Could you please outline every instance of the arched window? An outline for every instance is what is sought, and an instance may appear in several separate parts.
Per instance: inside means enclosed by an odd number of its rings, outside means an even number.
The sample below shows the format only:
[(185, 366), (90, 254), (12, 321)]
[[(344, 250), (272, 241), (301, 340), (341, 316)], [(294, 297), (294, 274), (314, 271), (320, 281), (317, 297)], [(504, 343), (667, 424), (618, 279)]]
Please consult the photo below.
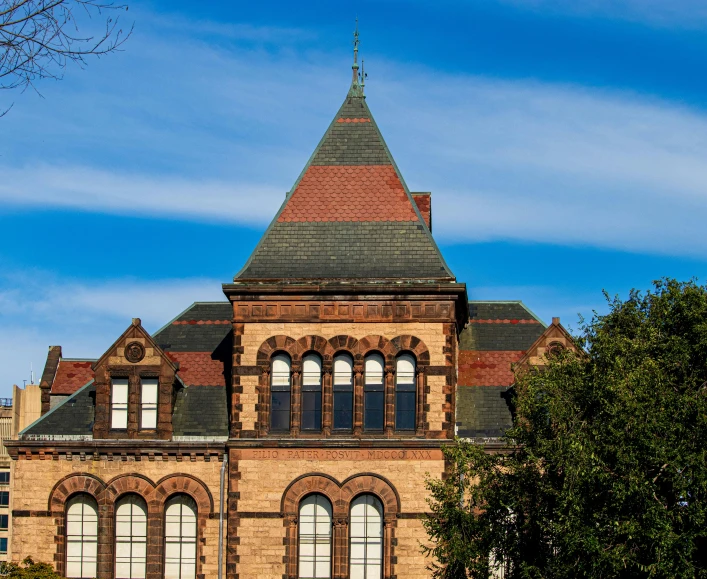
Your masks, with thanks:
[(135, 495), (127, 495), (119, 500), (116, 507), (115, 538), (115, 579), (144, 579), (146, 575), (147, 514), (146, 502), (140, 497)]
[(359, 495), (352, 503), (350, 517), (350, 579), (378, 579), (382, 578), (383, 544), (383, 511), (382, 504), (374, 495)]
[(382, 355), (378, 353), (372, 353), (365, 357), (364, 409), (364, 429), (370, 431), (382, 431), (384, 427), (385, 403), (384, 380), (384, 360)]
[(321, 358), (316, 354), (308, 354), (303, 359), (302, 375), (301, 424), (303, 430), (308, 430), (317, 431), (321, 430), (322, 416), (322, 391), (321, 368)]
[(298, 575), (300, 579), (331, 578), (331, 549), (332, 527), (332, 507), (327, 498), (319, 494), (312, 494), (301, 501), (299, 511), (299, 571)]
[(416, 408), (415, 360), (411, 354), (404, 353), (397, 357), (396, 378), (395, 403), (396, 430), (415, 430)]
[(98, 526), (97, 503), (92, 496), (85, 494), (80, 494), (71, 498), (67, 503), (66, 516), (66, 577), (75, 578), (93, 578), (97, 576), (97, 540)]
[(333, 428), (337, 430), (351, 430), (353, 426), (353, 361), (350, 355), (346, 354), (339, 354), (334, 358), (333, 371), (333, 404), (334, 408), (333, 423)]
[(271, 421), (270, 428), (274, 431), (289, 431), (290, 424), (291, 387), (290, 358), (285, 354), (278, 354), (272, 357), (271, 368)]
[(166, 504), (165, 515), (165, 560), (164, 575), (165, 579), (195, 579), (196, 575), (197, 541), (197, 507), (195, 501), (187, 495), (178, 495), (169, 499)]

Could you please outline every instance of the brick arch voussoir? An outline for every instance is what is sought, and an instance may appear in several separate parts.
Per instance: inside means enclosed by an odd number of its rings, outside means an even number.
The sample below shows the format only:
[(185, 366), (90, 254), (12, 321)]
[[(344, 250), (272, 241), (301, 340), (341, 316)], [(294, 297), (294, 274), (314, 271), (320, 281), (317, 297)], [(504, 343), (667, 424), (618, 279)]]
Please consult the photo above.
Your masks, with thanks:
[(320, 473), (310, 473), (312, 474), (303, 475), (291, 482), (286, 489), (281, 500), (281, 515), (284, 517), (297, 515), (300, 501), (306, 496), (315, 493), (322, 494), (328, 498), (335, 509), (340, 502), (340, 485), (337, 480), (328, 475)]
[(81, 493), (86, 493), (92, 496), (98, 503), (103, 495), (106, 487), (104, 482), (96, 476), (86, 473), (76, 473), (66, 476), (57, 482), (50, 493), (48, 503), (48, 510), (53, 512), (62, 511), (66, 508), (66, 503), (73, 495)]
[(341, 500), (346, 512), (349, 512), (351, 503), (357, 496), (364, 494), (372, 494), (380, 499), (384, 508), (384, 513), (386, 517), (392, 517), (400, 513), (400, 498), (398, 493), (394, 486), (383, 476), (373, 473), (363, 473), (351, 476), (343, 482), (341, 486)]
[(212, 494), (203, 482), (191, 475), (179, 473), (175, 473), (166, 476), (159, 480), (155, 487), (153, 495), (153, 502), (155, 507), (162, 513), (166, 501), (171, 497), (178, 494), (186, 494), (192, 498), (196, 502), (199, 515), (208, 515), (214, 513), (214, 503)]
[(341, 351), (346, 351), (355, 356), (358, 346), (358, 340), (352, 336), (344, 335), (338, 335), (329, 339), (329, 343), (335, 353)]
[(415, 357), (419, 365), (429, 365), (430, 361), (430, 356), (428, 348), (421, 339), (411, 335), (401, 335), (391, 339), (391, 345), (393, 349), (393, 355), (396, 356), (401, 353), (406, 352), (411, 352)]
[(137, 473), (120, 475), (111, 480), (106, 486), (104, 495), (108, 504), (112, 504), (122, 496), (128, 494), (136, 494), (142, 497), (150, 507), (154, 505), (153, 498), (155, 487), (154, 483), (146, 477)]
[(297, 341), (292, 337), (284, 335), (276, 335), (268, 338), (261, 344), (256, 355), (256, 364), (268, 364), (273, 354), (278, 351), (283, 351), (289, 354), (291, 358), (294, 358), (298, 351), (296, 347)]
[(316, 335), (308, 335), (297, 340), (297, 346), (301, 356), (309, 352), (315, 352), (319, 354), (323, 360), (331, 360), (335, 352), (326, 338)]
[(389, 340), (383, 336), (375, 335), (370, 335), (359, 340), (357, 345), (356, 352), (361, 358), (365, 358), (366, 355), (372, 352), (379, 352), (387, 359), (391, 351), (390, 340)]

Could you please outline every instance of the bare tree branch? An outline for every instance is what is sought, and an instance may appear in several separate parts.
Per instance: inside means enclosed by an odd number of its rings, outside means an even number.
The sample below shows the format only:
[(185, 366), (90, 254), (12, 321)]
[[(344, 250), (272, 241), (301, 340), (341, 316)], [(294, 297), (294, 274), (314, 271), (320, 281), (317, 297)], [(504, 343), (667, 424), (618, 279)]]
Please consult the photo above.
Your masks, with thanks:
[[(42, 79), (62, 79), (68, 63), (74, 63), (82, 67), (86, 66), (88, 56), (100, 56), (120, 50), (133, 31), (133, 24), (126, 32), (120, 26), (120, 16), (112, 17), (113, 12), (127, 12), (129, 6), (98, 0), (0, 0), (0, 90), (36, 88), (35, 81)], [(87, 19), (80, 25), (91, 27), (91, 20), (98, 19), (102, 22), (98, 33), (84, 34), (80, 32), (77, 17)], [(9, 112), (9, 107), (1, 116)]]

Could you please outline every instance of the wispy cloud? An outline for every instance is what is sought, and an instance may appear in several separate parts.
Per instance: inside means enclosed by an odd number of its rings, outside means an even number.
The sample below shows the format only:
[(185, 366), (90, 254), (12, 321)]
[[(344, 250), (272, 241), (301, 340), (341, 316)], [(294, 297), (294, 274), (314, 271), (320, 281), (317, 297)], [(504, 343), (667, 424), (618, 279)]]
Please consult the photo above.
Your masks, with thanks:
[(31, 364), (38, 378), (43, 367), (48, 345), (62, 345), (65, 357), (99, 357), (130, 323), (132, 317), (140, 317), (145, 328), (152, 333), (195, 301), (217, 301), (224, 300), (219, 281), (206, 279), (173, 279), (142, 281), (118, 279), (90, 283), (56, 277), (46, 272), (20, 273), (4, 272), (0, 280), (0, 396), (10, 395), (6, 390), (13, 384), (28, 378)]
[[(445, 75), (392, 63), (379, 63), (377, 76), (382, 79), (370, 87), (369, 103), (412, 190), (433, 190), (435, 231), (446, 242), (502, 239), (584, 245), (640, 252), (698, 256), (707, 253), (707, 240), (702, 233), (707, 211), (707, 114), (677, 104), (626, 94), (572, 86)], [(333, 63), (300, 64), (301, 75), (313, 79), (311, 86), (294, 84), (291, 59), (220, 54), (215, 58), (230, 68), (249, 71), (231, 92), (208, 96), (213, 112), (207, 122), (224, 126), (194, 133), (169, 119), (150, 120), (138, 138), (117, 123), (111, 125), (123, 159), (109, 162), (49, 164), (42, 159), (29, 159), (18, 165), (1, 167), (0, 199), (7, 204), (54, 206), (126, 214), (141, 214), (264, 225), (276, 211), (333, 114), (345, 87), (336, 92), (330, 79), (341, 77)], [(156, 101), (135, 104), (144, 119), (159, 107)], [(207, 84), (216, 83), (216, 68), (206, 52), (201, 69), (214, 76)], [(145, 157), (154, 156), (158, 166), (143, 167)], [(287, 95), (287, 106), (273, 95)], [(182, 84), (175, 91), (185, 93), (188, 88)]]

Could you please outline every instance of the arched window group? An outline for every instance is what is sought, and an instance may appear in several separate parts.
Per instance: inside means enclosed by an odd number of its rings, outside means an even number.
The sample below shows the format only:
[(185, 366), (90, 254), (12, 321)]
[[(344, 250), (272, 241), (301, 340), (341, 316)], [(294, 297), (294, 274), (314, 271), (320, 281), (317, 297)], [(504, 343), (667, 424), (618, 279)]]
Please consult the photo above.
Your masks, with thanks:
[[(333, 357), (331, 384), (331, 427), (334, 432), (351, 432), (354, 426), (357, 404), (361, 404), (362, 430), (373, 433), (385, 431), (386, 425), (387, 407), (386, 403), (387, 393), (385, 359), (380, 352), (371, 352), (364, 357), (362, 385), (362, 402), (357, 402), (355, 391), (354, 358), (348, 352), (340, 352)], [(394, 407), (392, 414), (395, 429), (399, 431), (415, 431), (418, 404), (416, 359), (411, 353), (402, 353), (395, 359), (394, 384), (388, 386)], [(294, 409), (293, 398), (294, 389), (292, 367), (292, 362), (288, 354), (280, 352), (272, 355), (270, 369), (270, 406), (269, 427), (272, 432), (289, 432), (292, 426)], [(320, 432), (323, 426), (324, 393), (321, 357), (315, 353), (309, 353), (302, 358), (301, 381), (299, 391), (301, 398), (299, 420), (301, 430), (305, 432)]]
[[(333, 532), (332, 505), (324, 495), (312, 494), (302, 500), (299, 507), (298, 528), (298, 575), (300, 579), (320, 579), (332, 577), (333, 546), (332, 541)], [(352, 579), (378, 579), (382, 578), (383, 562), (383, 506), (376, 496), (364, 493), (353, 500), (350, 506), (348, 548), (349, 572), (348, 576)]]
[[(126, 494), (115, 503), (114, 559), (115, 579), (145, 579), (147, 572), (148, 516), (147, 503), (142, 497), (134, 494)], [(164, 517), (164, 579), (195, 579), (197, 554), (197, 505), (191, 497), (184, 495), (175, 495), (166, 502)], [(87, 494), (77, 494), (67, 502), (66, 513), (66, 578), (93, 578), (97, 576), (98, 544), (98, 507), (95, 498)]]

